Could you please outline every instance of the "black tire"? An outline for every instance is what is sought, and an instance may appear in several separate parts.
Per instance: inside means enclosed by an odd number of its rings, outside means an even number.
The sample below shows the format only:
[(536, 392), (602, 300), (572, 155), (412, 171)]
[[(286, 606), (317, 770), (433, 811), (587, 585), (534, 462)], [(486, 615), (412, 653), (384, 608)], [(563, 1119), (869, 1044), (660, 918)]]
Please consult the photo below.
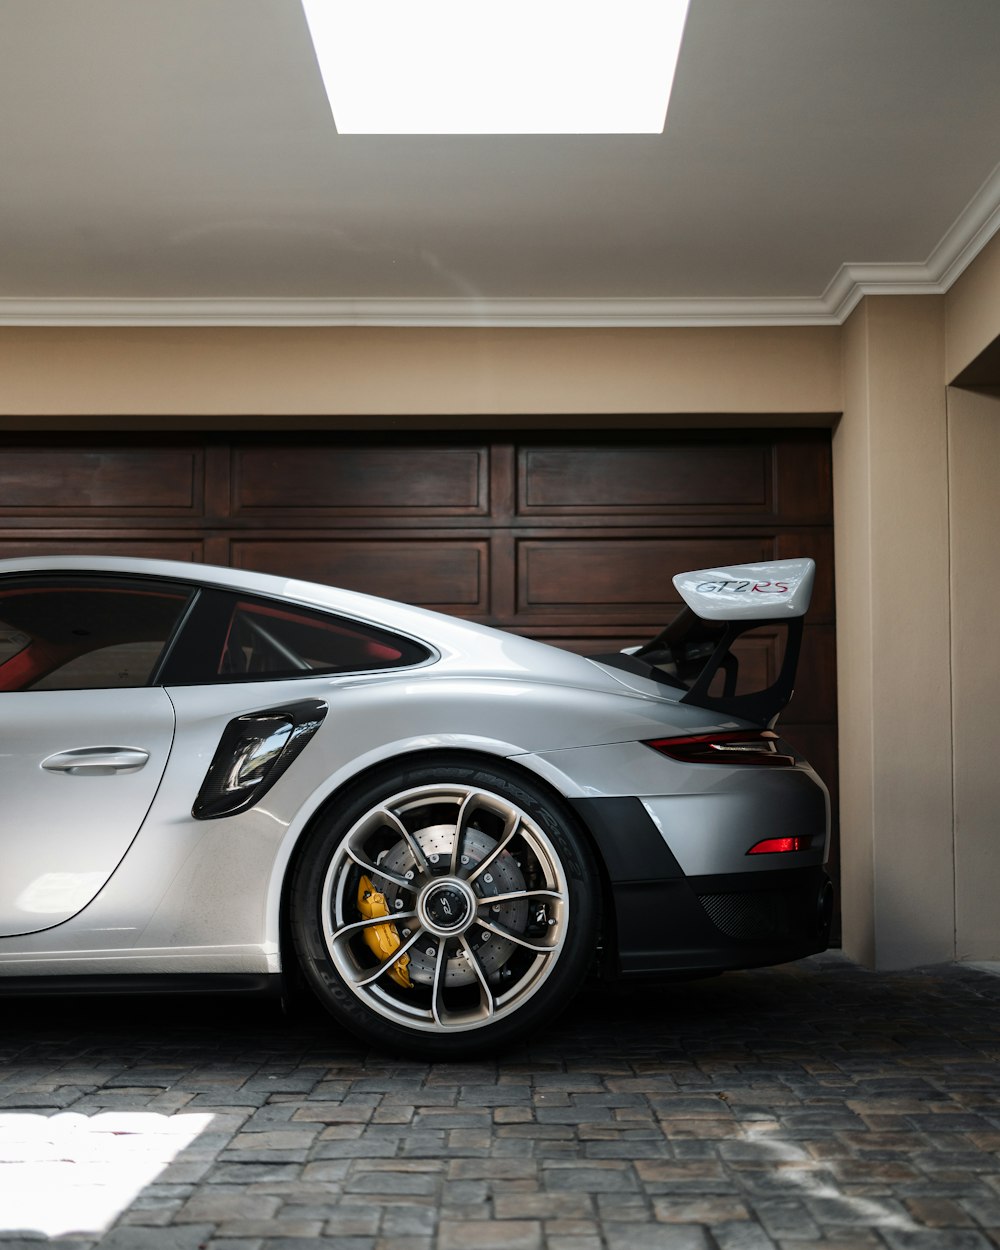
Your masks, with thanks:
[(578, 989), (597, 950), (600, 888), (590, 848), (559, 800), (501, 762), (460, 763), (447, 759), (386, 768), (344, 798), (312, 832), (295, 867), (290, 890), (291, 931), (302, 971), (328, 1012), (359, 1038), (399, 1054), (449, 1058), (496, 1050), (534, 1031), (566, 1005)]

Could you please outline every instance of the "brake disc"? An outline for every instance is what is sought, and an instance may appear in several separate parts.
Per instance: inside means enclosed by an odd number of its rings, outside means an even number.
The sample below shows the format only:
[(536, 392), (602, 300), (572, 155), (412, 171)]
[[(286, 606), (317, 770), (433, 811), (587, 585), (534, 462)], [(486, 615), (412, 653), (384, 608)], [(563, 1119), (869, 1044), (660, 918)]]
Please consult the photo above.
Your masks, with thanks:
[[(482, 899), (527, 889), (526, 882), (515, 857), (505, 850), (472, 883), (475, 894)], [(517, 948), (517, 944), (474, 925), (465, 936), (482, 970), (489, 977), (497, 980), (501, 968)], [(450, 863), (456, 830), (453, 823), (422, 828), (413, 835), (433, 870), (440, 867), (444, 876)], [(490, 921), (519, 934), (525, 931), (529, 915), (528, 899), (516, 899), (494, 904), (485, 915)], [(463, 838), (461, 871), (466, 876), (496, 847), (497, 841), (478, 829), (468, 828)], [(396, 875), (422, 877), (409, 846), (401, 839), (379, 858), (379, 866)], [(437, 945), (428, 943), (432, 953), (418, 941), (408, 952), (410, 957), (409, 975), (413, 982), (432, 985)], [(458, 986), (478, 980), (466, 953), (455, 943), (450, 943), (445, 976), (446, 985)], [(413, 898), (387, 880), (383, 889), (391, 917), (399, 900), (406, 906)]]

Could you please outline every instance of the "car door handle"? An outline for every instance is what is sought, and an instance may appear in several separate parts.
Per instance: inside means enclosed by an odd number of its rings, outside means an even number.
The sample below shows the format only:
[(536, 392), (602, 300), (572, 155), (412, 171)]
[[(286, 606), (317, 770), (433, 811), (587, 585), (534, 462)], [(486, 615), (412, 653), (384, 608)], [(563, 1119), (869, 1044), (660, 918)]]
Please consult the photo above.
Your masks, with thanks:
[(78, 775), (100, 776), (139, 771), (149, 759), (149, 752), (142, 749), (113, 746), (94, 746), (69, 750), (51, 755), (41, 762), (41, 767), (47, 771)]

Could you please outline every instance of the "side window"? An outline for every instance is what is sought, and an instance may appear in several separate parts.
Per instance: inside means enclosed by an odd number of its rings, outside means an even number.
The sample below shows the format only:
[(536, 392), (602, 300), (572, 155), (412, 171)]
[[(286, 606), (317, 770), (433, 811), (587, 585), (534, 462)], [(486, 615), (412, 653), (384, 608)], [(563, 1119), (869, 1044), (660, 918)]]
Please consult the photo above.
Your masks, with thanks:
[(419, 644), (377, 627), (289, 604), (214, 591), (205, 592), (172, 654), (163, 679), (165, 684), (274, 680), (328, 673), (358, 672), (409, 666), (426, 660), (431, 653)]
[(95, 689), (147, 686), (192, 594), (191, 588), (152, 581), (49, 576), (0, 581), (0, 691)]
[(411, 664), (425, 658), (427, 653), (408, 641), (372, 627), (294, 608), (258, 601), (239, 600), (233, 607), (218, 669), (219, 675), (227, 678), (291, 677), (316, 672), (360, 671)]

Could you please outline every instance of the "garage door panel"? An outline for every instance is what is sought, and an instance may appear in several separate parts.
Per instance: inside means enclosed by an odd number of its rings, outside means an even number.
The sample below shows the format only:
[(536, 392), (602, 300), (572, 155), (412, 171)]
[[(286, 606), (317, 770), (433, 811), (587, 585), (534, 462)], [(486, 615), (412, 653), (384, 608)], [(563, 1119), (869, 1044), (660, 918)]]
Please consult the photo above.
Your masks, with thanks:
[(324, 541), (237, 539), (231, 543), (231, 563), (236, 567), (341, 586), (345, 588), (465, 615), (486, 615), (489, 611), (488, 597), (490, 545), (489, 539), (396, 539), (388, 541), (380, 537), (376, 539), (356, 538)]
[(829, 445), (826, 440), (778, 439), (774, 443), (775, 514), (785, 523), (828, 525), (833, 508), (832, 479)]
[(642, 535), (612, 540), (594, 533), (588, 536), (527, 538), (517, 540), (516, 551), (518, 616), (569, 611), (585, 617), (612, 614), (638, 620), (656, 619), (662, 625), (677, 612), (681, 601), (671, 582), (675, 573), (722, 563), (747, 563), (771, 558), (772, 538), (739, 536), (675, 539)]
[(357, 447), (236, 447), (233, 464), (233, 509), (235, 518), (267, 513), (277, 521), (283, 513), (301, 523), (305, 515), (340, 517), (355, 515), (396, 517), (485, 516), (490, 512), (488, 446), (457, 448), (407, 446)]
[(726, 446), (693, 446), (633, 445), (623, 446), (563, 447), (521, 446), (518, 457), (517, 516), (528, 517), (557, 513), (564, 516), (606, 514), (615, 517), (637, 514), (671, 516), (679, 512), (728, 511), (763, 515), (771, 512), (770, 448), (762, 445)]
[(90, 555), (105, 555), (201, 563), (205, 561), (203, 541), (192, 538), (144, 541), (129, 539), (119, 539), (102, 534), (82, 539), (62, 537), (57, 534), (26, 538), (21, 532), (6, 535), (0, 534), (0, 559), (10, 559), (33, 556)]
[(817, 723), (824, 722), (831, 727), (837, 720), (835, 631), (832, 625), (807, 623), (803, 633), (802, 647), (796, 678), (794, 702), (796, 716), (799, 720)]
[(204, 514), (204, 457), (199, 449), (154, 447), (136, 450), (118, 448), (58, 449), (34, 448), (6, 448), (0, 458), (0, 515), (46, 518), (50, 521), (70, 516), (82, 518), (86, 525), (120, 524), (120, 516), (125, 513), (138, 517), (167, 516), (201, 518)]

